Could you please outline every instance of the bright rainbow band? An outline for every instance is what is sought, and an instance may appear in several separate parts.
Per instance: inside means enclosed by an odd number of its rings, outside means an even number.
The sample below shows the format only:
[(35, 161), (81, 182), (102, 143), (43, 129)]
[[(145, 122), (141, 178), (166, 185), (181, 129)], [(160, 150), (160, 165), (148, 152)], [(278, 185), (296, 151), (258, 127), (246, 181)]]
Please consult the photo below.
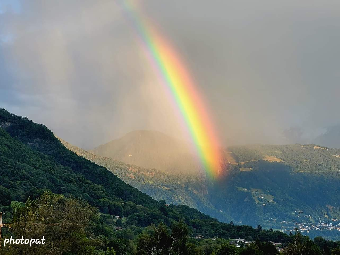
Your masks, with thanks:
[(123, 0), (122, 5), (136, 29), (139, 38), (148, 57), (162, 84), (169, 93), (171, 99), (177, 107), (194, 143), (197, 154), (207, 175), (212, 178), (218, 178), (222, 171), (221, 167), (222, 161), (221, 151), (219, 147), (215, 129), (204, 104), (192, 79), (187, 69), (175, 50), (166, 39), (151, 26), (137, 11), (131, 0)]

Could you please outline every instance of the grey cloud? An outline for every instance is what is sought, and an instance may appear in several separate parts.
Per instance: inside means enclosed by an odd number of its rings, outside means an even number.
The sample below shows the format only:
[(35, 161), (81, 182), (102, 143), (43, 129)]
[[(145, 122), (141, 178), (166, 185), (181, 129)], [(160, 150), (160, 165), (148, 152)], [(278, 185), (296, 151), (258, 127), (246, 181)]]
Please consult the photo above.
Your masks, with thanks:
[[(334, 0), (268, 1), (177, 0), (173, 1), (145, 0), (138, 2), (139, 8), (152, 20), (154, 25), (175, 45), (191, 72), (208, 105), (220, 133), (221, 139), (225, 144), (298, 142), (302, 135), (304, 141), (309, 141), (327, 127), (339, 124), (340, 114), (339, 88), (340, 70), (340, 33), (340, 2)], [(0, 35), (14, 37), (8, 42), (0, 43), (0, 102), (7, 108), (19, 114), (28, 116), (51, 127), (57, 135), (77, 145), (89, 148), (135, 129), (155, 129), (174, 135), (180, 130), (180, 123), (173, 111), (172, 105), (148, 64), (132, 29), (115, 1), (38, 1), (21, 1), (21, 13), (9, 12), (0, 13)], [(297, 126), (304, 132), (299, 138), (287, 140), (284, 131)]]

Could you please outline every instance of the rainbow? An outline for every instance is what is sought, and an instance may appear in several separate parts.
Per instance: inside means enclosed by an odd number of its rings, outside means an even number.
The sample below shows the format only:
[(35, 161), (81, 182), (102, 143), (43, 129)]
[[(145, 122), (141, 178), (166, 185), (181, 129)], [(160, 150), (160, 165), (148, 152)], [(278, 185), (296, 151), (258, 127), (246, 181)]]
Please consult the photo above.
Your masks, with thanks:
[(174, 102), (187, 129), (195, 146), (196, 151), (204, 169), (209, 177), (216, 178), (220, 175), (222, 171), (221, 167), (222, 159), (221, 152), (219, 148), (218, 141), (214, 127), (202, 99), (199, 94), (197, 89), (189, 72), (183, 63), (178, 54), (168, 41), (144, 18), (139, 13), (131, 0), (122, 0), (120, 3), (128, 18), (133, 24), (138, 34), (138, 36), (150, 62), (156, 72), (158, 77), (165, 89), (169, 92), (171, 100)]

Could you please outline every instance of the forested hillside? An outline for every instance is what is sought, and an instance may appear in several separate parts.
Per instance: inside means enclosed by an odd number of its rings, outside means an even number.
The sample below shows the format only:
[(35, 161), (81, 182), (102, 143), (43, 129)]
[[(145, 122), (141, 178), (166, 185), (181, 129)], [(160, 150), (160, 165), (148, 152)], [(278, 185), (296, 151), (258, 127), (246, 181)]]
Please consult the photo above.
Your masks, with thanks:
[(292, 168), (293, 171), (297, 172), (301, 172), (321, 174), (330, 176), (330, 175), (340, 177), (340, 149), (327, 148), (312, 144), (304, 145), (297, 144), (293, 145), (256, 145), (229, 147), (233, 157), (240, 166), (249, 166), (250, 163), (262, 160), (270, 162), (276, 162), (284, 164)]
[(185, 204), (195, 208), (224, 222), (232, 221), (239, 224), (248, 224), (254, 226), (261, 225), (266, 228), (280, 229), (288, 233), (298, 227), (306, 234), (314, 237), (320, 235), (335, 239), (339, 238), (340, 208), (340, 180), (339, 173), (340, 165), (339, 150), (312, 145), (282, 145), (278, 146), (266, 145), (239, 146), (229, 148), (228, 153), (233, 159), (226, 177), (213, 182), (207, 180), (200, 175), (185, 175), (168, 174), (155, 169), (148, 169), (119, 162), (107, 157), (102, 157), (75, 147), (63, 141), (65, 146), (82, 156), (110, 170), (126, 182), (158, 200), (164, 199), (168, 203)]
[[(70, 233), (64, 227), (74, 227), (80, 234), (75, 236), (64, 235), (76, 239), (73, 243), (84, 242), (89, 246), (88, 254), (93, 249), (105, 250), (111, 247), (121, 254), (130, 254), (142, 249), (143, 245), (137, 244), (138, 237), (145, 227), (155, 224), (159, 226), (155, 231), (165, 230), (159, 223), (163, 223), (166, 229), (182, 222), (180, 229), (185, 229), (188, 225), (188, 232), (184, 237), (190, 234), (190, 238), (198, 237), (196, 244), (191, 242), (196, 239), (185, 239), (185, 248), (189, 241), (195, 246), (200, 245), (199, 239), (220, 238), (245, 238), (249, 240), (270, 241), (280, 242), (288, 244), (292, 238), (280, 232), (269, 231), (231, 224), (221, 223), (214, 219), (186, 206), (167, 205), (164, 201), (157, 202), (150, 197), (125, 183), (106, 169), (78, 156), (64, 147), (51, 131), (42, 125), (36, 124), (27, 119), (13, 115), (2, 109), (0, 113), (0, 188), (1, 192), (0, 201), (0, 211), (6, 212), (4, 220), (9, 228), (3, 232), (5, 237), (11, 234), (21, 236), (26, 229), (32, 233), (46, 233), (46, 239), (54, 240), (59, 239), (55, 231), (63, 231)], [(73, 220), (74, 214), (64, 214), (65, 210), (74, 210), (80, 217)], [(64, 240), (69, 248), (68, 252), (72, 253), (72, 242)], [(43, 193), (43, 190), (51, 190), (53, 193)], [(86, 225), (92, 226), (89, 234)], [(63, 196), (53, 195), (54, 193), (63, 194)], [(84, 228), (80, 228), (79, 224), (84, 224)], [(54, 226), (61, 226), (53, 231)], [(26, 220), (35, 215), (32, 220)], [(27, 227), (22, 229), (22, 223)], [(57, 215), (64, 218), (60, 220)], [(42, 215), (54, 215), (48, 217)], [(152, 248), (154, 243), (150, 241)], [(35, 254), (45, 254), (39, 252)]]

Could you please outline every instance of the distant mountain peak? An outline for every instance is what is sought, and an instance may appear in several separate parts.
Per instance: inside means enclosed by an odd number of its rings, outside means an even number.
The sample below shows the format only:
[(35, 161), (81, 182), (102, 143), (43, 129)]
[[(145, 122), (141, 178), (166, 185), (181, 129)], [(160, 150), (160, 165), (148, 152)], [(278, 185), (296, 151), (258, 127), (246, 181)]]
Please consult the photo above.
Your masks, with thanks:
[(188, 143), (172, 137), (158, 131), (148, 130), (136, 130), (126, 134), (120, 138), (94, 148), (93, 152), (98, 155), (111, 158), (117, 160), (130, 164), (136, 165), (147, 168), (153, 168), (172, 174), (185, 173), (189, 174), (198, 173), (200, 172), (200, 165)]

